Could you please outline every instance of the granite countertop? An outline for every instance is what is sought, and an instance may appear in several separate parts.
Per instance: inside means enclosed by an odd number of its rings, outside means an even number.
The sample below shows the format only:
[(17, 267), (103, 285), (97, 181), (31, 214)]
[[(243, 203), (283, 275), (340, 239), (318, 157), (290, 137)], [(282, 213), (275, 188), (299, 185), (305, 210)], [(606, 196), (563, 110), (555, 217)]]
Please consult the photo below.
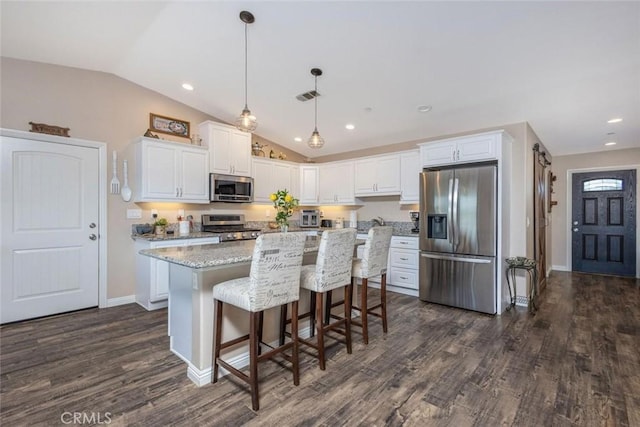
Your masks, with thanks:
[(131, 237), (134, 240), (159, 241), (186, 239), (211, 238), (218, 236), (217, 234), (208, 232), (192, 232), (187, 235), (180, 235), (179, 233), (158, 235), (152, 233), (146, 234), (132, 234)]
[[(176, 247), (152, 249), (145, 249), (138, 252), (141, 254), (176, 264), (196, 269), (201, 269), (213, 267), (218, 267), (235, 264), (249, 262), (251, 261), (255, 244), (255, 240), (244, 240), (223, 243), (181, 247)], [(307, 236), (304, 253), (315, 252), (319, 249), (320, 238), (312, 236)], [(364, 240), (357, 240), (356, 245), (364, 244)]]

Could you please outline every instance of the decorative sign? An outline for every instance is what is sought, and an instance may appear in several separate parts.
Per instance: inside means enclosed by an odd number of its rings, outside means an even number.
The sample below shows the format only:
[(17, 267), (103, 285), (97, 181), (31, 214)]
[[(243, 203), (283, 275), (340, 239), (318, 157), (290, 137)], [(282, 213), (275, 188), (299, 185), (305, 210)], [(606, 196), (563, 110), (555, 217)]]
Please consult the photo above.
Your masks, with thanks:
[(150, 130), (153, 131), (178, 136), (188, 138), (190, 137), (190, 123), (187, 121), (171, 118), (150, 113)]
[(30, 132), (40, 133), (54, 135), (58, 136), (69, 137), (69, 133), (70, 128), (65, 128), (57, 126), (40, 123), (28, 122), (31, 126)]

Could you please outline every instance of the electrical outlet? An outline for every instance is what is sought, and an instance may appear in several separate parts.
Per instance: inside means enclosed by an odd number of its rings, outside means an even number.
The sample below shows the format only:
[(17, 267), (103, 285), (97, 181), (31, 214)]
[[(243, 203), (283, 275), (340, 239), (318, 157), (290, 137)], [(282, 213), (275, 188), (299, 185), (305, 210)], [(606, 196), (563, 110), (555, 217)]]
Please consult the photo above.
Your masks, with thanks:
[(157, 209), (151, 209), (151, 214), (152, 218), (157, 218), (158, 214), (158, 213)]
[(324, 213), (321, 209), (319, 212), (319, 216), (322, 217), (324, 216)]
[(178, 217), (180, 217), (184, 219), (185, 215), (185, 210), (183, 209), (179, 209), (178, 212)]
[(265, 211), (265, 217), (268, 218), (270, 217), (270, 211), (271, 210), (267, 209)]
[(129, 219), (141, 219), (142, 217), (142, 210), (140, 209), (127, 209), (126, 218)]

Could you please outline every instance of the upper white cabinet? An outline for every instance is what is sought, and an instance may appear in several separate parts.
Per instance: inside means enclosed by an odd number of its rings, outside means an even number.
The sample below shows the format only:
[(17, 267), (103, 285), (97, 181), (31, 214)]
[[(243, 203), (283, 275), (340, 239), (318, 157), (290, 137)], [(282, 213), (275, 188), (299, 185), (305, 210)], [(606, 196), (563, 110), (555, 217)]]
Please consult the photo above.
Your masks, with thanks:
[(199, 125), (199, 130), (204, 143), (209, 148), (210, 164), (210, 169), (211, 173), (225, 174), (243, 176), (251, 176), (251, 134), (239, 130), (231, 126), (211, 121), (205, 121)]
[(300, 167), (300, 188), (299, 205), (319, 205), (319, 166), (303, 164)]
[(354, 192), (354, 164), (351, 160), (347, 162), (340, 162), (321, 164), (319, 167), (319, 203), (323, 205), (352, 205), (356, 203)]
[(400, 194), (401, 190), (400, 175), (400, 158), (399, 154), (388, 155), (365, 158), (355, 161), (355, 196), (373, 196), (396, 195)]
[(479, 161), (496, 159), (498, 154), (497, 147), (501, 136), (501, 132), (490, 132), (486, 133), (448, 139), (440, 141), (436, 141), (419, 144), (421, 161), (423, 167), (430, 166), (435, 166), (456, 163), (474, 162)]
[(202, 147), (166, 141), (161, 141), (151, 138), (140, 137), (134, 141), (135, 161), (135, 166), (133, 175), (135, 184), (134, 191), (134, 202), (163, 202), (167, 201), (189, 203), (209, 203), (209, 155), (206, 147)]
[(299, 166), (294, 163), (285, 162), (277, 160), (272, 160), (261, 158), (254, 158), (252, 162), (252, 176), (254, 179), (254, 202), (267, 203), (273, 203), (270, 199), (270, 195), (278, 190), (287, 189), (295, 198), (300, 198), (299, 191)]
[(412, 204), (419, 203), (419, 189), (420, 191), (419, 175), (422, 170), (420, 162), (420, 155), (419, 150), (412, 150), (412, 151), (400, 153), (400, 169), (401, 189), (400, 204)]

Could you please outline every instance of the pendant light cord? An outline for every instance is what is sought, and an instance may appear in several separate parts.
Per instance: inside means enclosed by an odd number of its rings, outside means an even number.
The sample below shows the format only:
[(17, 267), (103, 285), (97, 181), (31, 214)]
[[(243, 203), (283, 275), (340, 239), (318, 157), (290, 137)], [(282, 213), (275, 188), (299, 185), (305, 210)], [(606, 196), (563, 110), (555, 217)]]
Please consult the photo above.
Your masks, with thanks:
[(315, 90), (314, 88), (315, 94), (315, 100), (314, 98), (315, 104), (315, 119), (314, 128), (316, 132), (317, 130), (317, 100), (318, 96), (317, 89), (317, 76), (313, 76), (315, 77)]
[(247, 92), (248, 91), (247, 86), (248, 86), (247, 81), (248, 68), (247, 61), (248, 63), (247, 57), (248, 59), (247, 50), (248, 52), (247, 43), (247, 23), (245, 23), (245, 108), (246, 110), (248, 106), (247, 99), (248, 99)]

